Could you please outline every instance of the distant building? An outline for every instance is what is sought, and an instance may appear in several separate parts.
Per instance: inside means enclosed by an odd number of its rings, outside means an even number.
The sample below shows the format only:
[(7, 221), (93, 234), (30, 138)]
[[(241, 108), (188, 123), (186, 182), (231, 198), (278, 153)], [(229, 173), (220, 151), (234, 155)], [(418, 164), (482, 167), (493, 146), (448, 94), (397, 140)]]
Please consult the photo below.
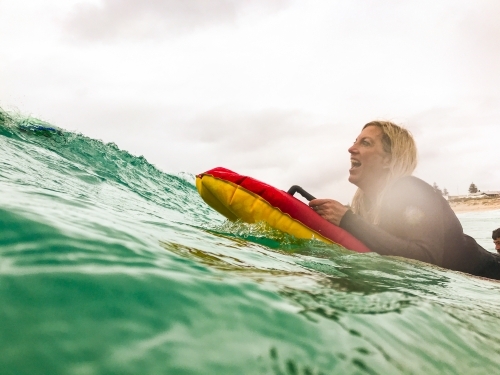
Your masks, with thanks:
[(483, 192), (486, 196), (491, 197), (500, 197), (500, 191), (487, 191)]
[(500, 198), (500, 191), (486, 191), (484, 192), (470, 193), (466, 195), (453, 195), (455, 196), (450, 195), (444, 198), (446, 198), (450, 201), (458, 201), (471, 199), (492, 198)]

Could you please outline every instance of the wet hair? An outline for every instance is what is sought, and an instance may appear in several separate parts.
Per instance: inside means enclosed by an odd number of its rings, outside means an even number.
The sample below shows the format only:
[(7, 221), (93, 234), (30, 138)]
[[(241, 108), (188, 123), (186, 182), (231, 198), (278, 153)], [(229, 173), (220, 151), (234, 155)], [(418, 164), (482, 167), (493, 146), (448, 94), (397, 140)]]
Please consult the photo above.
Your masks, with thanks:
[(353, 211), (374, 224), (377, 224), (379, 220), (380, 208), (381, 202), (387, 188), (391, 184), (402, 177), (411, 175), (417, 166), (417, 149), (413, 137), (409, 131), (389, 121), (373, 121), (364, 125), (363, 129), (372, 126), (376, 126), (382, 130), (382, 144), (384, 152), (390, 155), (389, 173), (387, 175), (384, 187), (376, 200), (368, 207), (364, 191), (358, 188), (353, 198), (352, 207)]
[(492, 239), (495, 240), (498, 238), (500, 238), (500, 228), (498, 228), (492, 232)]

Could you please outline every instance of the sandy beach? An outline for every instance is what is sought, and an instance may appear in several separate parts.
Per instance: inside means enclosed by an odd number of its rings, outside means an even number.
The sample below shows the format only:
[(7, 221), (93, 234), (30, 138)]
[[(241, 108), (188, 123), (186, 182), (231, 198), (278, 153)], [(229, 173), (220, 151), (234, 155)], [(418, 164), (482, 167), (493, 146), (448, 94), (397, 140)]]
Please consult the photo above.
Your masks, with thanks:
[(464, 199), (452, 201), (448, 202), (456, 214), (457, 213), (471, 212), (484, 211), (496, 210), (500, 209), (500, 198), (481, 198), (477, 199)]

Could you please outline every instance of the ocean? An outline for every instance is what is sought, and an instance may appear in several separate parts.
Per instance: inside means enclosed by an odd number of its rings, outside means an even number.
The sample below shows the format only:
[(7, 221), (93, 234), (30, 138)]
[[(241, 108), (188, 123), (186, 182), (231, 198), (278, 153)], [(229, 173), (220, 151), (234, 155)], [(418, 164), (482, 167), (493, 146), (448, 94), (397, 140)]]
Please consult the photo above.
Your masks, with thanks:
[[(289, 375), (366, 374), (500, 374), (500, 283), (412, 261), (350, 252), (334, 245), (296, 239), (259, 224), (230, 223), (205, 204), (196, 192), (193, 173), (167, 173), (111, 143), (107, 144), (29, 117), (0, 111), (0, 374), (96, 375), (101, 374), (262, 374)], [(500, 226), (500, 210), (458, 215), (466, 231), (492, 252), (491, 230)]]

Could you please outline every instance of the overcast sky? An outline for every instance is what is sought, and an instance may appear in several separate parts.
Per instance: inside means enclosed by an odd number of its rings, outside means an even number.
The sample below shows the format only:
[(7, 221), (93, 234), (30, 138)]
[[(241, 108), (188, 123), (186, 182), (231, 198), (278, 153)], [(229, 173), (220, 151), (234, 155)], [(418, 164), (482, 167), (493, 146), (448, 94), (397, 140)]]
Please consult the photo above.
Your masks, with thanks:
[(465, 194), (472, 181), (482, 190), (500, 190), (499, 140), (500, 106), (500, 1), (496, 0), (341, 0), (0, 0), (0, 108), (43, 119), (59, 127), (112, 143), (136, 155), (142, 155), (163, 171), (199, 173), (219, 165), (286, 189), (296, 183), (318, 197), (329, 197), (348, 203), (355, 189), (347, 181), (349, 165), (348, 149), (365, 123), (375, 119), (389, 119), (408, 128), (416, 138), (420, 161), (415, 175), (454, 194)]

